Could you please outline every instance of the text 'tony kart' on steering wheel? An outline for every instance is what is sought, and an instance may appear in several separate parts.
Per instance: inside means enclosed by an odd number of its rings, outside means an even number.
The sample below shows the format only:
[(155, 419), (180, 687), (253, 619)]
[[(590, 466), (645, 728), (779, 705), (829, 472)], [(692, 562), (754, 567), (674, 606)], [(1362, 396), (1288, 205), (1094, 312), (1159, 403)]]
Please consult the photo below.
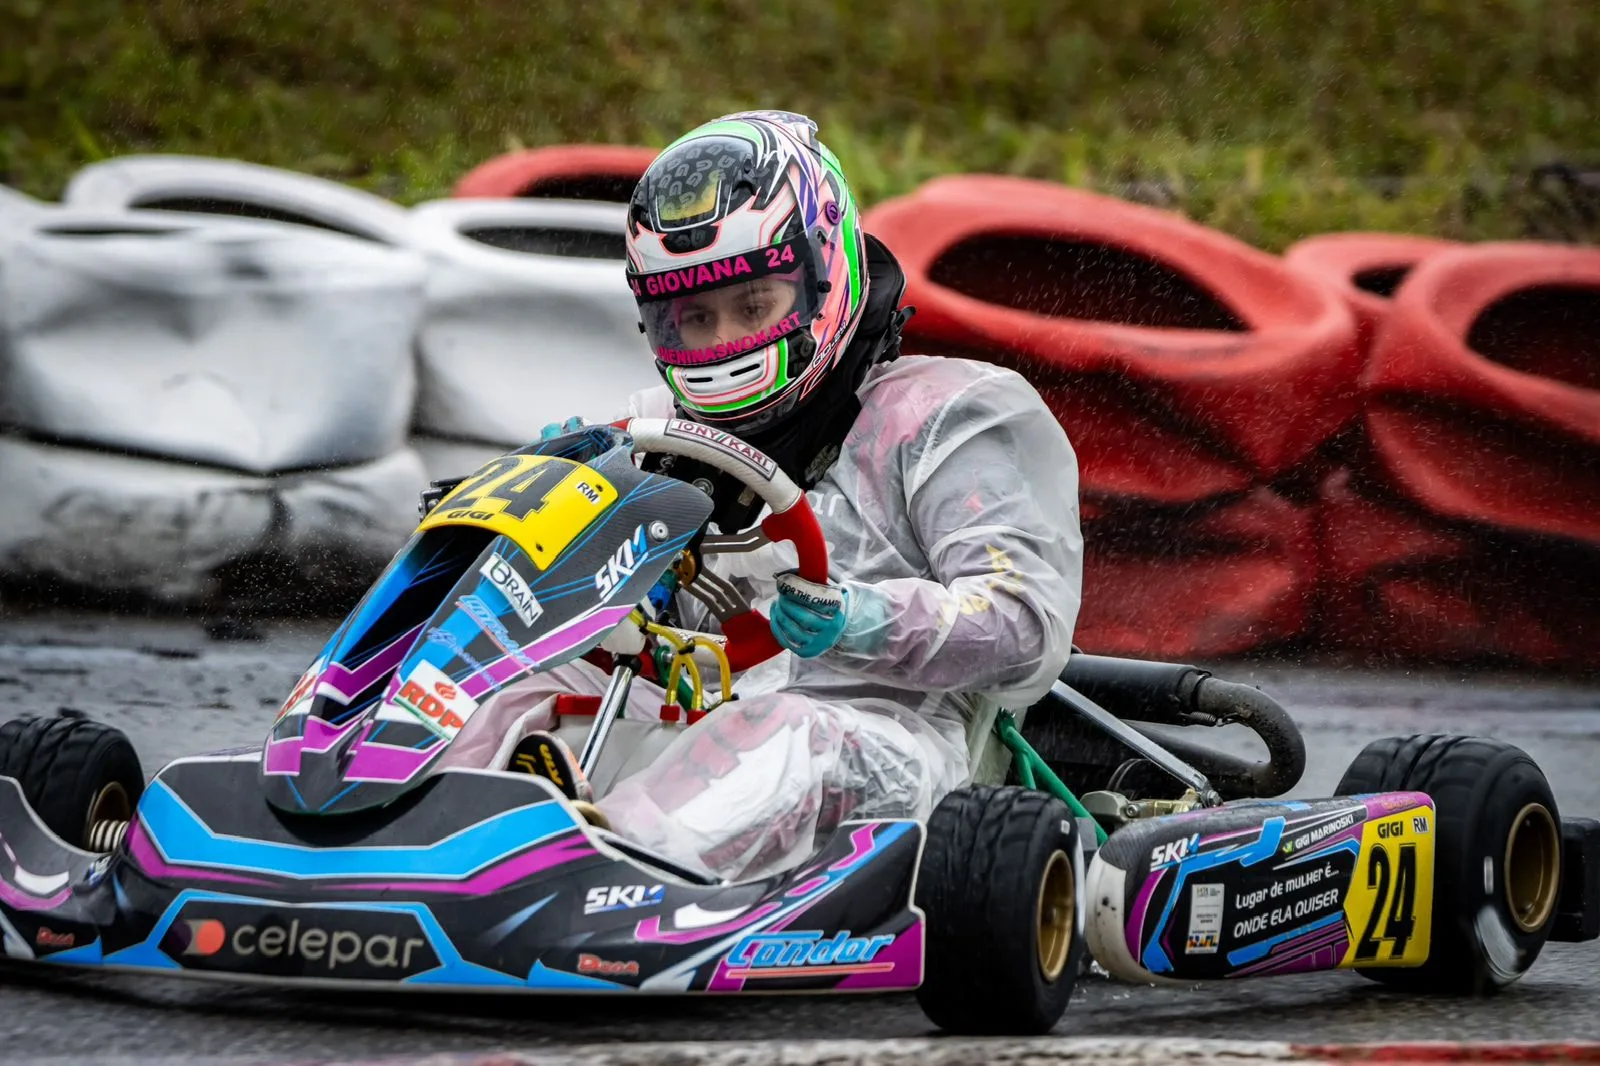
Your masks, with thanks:
[[(782, 471), (774, 460), (728, 432), (687, 420), (636, 418), (613, 423), (633, 437), (635, 453), (666, 453), (699, 461), (722, 471), (750, 489), (770, 507), (772, 513), (760, 522), (761, 531), (772, 541), (788, 541), (796, 548), (800, 577), (822, 584), (828, 580), (827, 548), (820, 526), (802, 490)], [(767, 617), (753, 609), (722, 620), (730, 668), (740, 671), (772, 657), (782, 650), (773, 635)]]

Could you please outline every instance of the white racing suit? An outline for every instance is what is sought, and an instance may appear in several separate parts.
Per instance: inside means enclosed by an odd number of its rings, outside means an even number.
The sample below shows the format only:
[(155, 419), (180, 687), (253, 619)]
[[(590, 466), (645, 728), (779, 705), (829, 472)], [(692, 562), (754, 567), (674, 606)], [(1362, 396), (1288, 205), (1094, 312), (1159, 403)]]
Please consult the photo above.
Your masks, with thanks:
[[(680, 862), (730, 878), (756, 877), (793, 865), (812, 852), (816, 838), (845, 818), (928, 817), (940, 797), (970, 780), (968, 723), (987, 721), (996, 705), (1021, 709), (1042, 697), (1066, 663), (1081, 596), (1082, 544), (1078, 516), (1076, 459), (1064, 433), (1035, 390), (1013, 371), (962, 359), (908, 356), (871, 368), (859, 392), (863, 405), (836, 463), (808, 495), (826, 537), (832, 578), (849, 590), (848, 623), (837, 645), (812, 660), (785, 653), (738, 678), (739, 699), (715, 710), (673, 740), (649, 766), (619, 781), (598, 803), (619, 833)], [(601, 694), (608, 678), (581, 660), (517, 682), (477, 711), (445, 757), (449, 765), (501, 765), (526, 731), (552, 728), (557, 693)], [(792, 547), (785, 544), (705, 560), (763, 610), (775, 599), (774, 572), (796, 565)], [(658, 721), (662, 691), (636, 680), (625, 718)], [(630, 415), (671, 417), (671, 395), (664, 386), (631, 397)]]

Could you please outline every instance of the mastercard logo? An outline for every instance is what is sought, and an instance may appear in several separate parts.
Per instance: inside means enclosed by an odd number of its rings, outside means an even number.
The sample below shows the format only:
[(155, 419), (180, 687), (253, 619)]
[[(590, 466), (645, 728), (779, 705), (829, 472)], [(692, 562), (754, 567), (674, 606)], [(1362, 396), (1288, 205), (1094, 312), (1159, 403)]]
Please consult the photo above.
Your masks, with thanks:
[(220, 921), (213, 919), (184, 919), (189, 929), (189, 941), (182, 954), (192, 956), (211, 956), (221, 950), (226, 940), (226, 929)]

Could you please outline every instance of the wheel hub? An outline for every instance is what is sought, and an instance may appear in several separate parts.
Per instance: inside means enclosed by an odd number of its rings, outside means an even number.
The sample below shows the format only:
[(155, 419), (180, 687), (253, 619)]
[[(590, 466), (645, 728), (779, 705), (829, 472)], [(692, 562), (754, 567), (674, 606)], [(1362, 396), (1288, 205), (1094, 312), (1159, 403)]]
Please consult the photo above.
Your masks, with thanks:
[(1074, 876), (1070, 862), (1064, 852), (1058, 850), (1051, 855), (1041, 880), (1036, 912), (1036, 939), (1040, 969), (1046, 980), (1053, 981), (1061, 975), (1069, 955), (1072, 942), (1076, 909)]
[(1560, 834), (1554, 818), (1542, 803), (1528, 803), (1514, 817), (1508, 837), (1503, 870), (1507, 902), (1513, 919), (1523, 932), (1532, 933), (1544, 926), (1556, 904), (1559, 893), (1561, 850)]

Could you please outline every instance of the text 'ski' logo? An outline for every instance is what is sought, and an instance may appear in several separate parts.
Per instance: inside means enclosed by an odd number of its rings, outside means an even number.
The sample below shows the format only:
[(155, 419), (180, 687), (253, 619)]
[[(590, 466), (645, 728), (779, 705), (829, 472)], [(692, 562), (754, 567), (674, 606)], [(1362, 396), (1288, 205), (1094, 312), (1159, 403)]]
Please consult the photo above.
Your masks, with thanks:
[(634, 574), (642, 563), (647, 552), (644, 526), (636, 527), (630, 539), (619, 546), (605, 566), (594, 574), (595, 587), (604, 595), (608, 595), (621, 583)]

